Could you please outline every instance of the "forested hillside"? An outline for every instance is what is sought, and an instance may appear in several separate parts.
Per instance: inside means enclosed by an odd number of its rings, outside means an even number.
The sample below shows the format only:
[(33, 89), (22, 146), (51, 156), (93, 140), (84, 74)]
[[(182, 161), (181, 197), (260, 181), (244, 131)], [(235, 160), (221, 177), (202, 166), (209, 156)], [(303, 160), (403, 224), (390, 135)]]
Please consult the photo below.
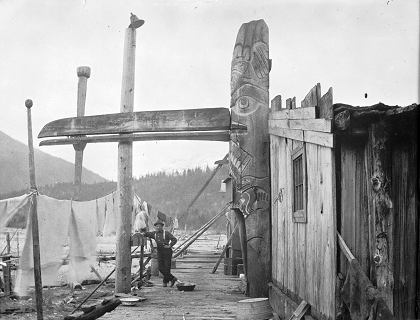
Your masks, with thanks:
[[(6, 193), (25, 188), (29, 189), (29, 167), (28, 146), (14, 139), (0, 131), (0, 193)], [(46, 185), (58, 182), (72, 182), (74, 179), (74, 164), (46, 153), (37, 148), (34, 148), (36, 182), (38, 186)], [(85, 182), (90, 183), (102, 182), (107, 180), (97, 174), (83, 167), (83, 178)]]
[[(172, 217), (179, 217), (184, 212), (191, 202), (202, 188), (213, 172), (214, 168), (207, 168), (205, 169), (197, 168), (169, 174), (164, 172), (147, 175), (134, 180), (134, 188), (137, 195), (143, 200), (158, 210)], [(227, 177), (228, 171), (227, 166), (224, 166), (211, 181), (184, 218), (180, 220), (180, 227), (184, 228), (186, 223), (188, 229), (198, 228), (208, 221), (213, 216), (220, 212), (227, 202), (230, 201), (230, 193), (221, 193), (220, 190), (221, 181)], [(106, 195), (116, 190), (117, 186), (117, 182), (103, 182), (94, 184), (82, 184), (81, 200), (84, 201), (96, 199)], [(58, 199), (71, 199), (73, 192), (73, 183), (55, 183), (57, 184), (43, 186), (38, 188), (39, 193), (45, 195)], [(0, 195), (0, 199), (4, 199), (22, 195), (29, 191), (25, 189), (6, 194)], [(226, 218), (221, 218), (213, 229), (218, 229), (223, 230), (226, 223)]]

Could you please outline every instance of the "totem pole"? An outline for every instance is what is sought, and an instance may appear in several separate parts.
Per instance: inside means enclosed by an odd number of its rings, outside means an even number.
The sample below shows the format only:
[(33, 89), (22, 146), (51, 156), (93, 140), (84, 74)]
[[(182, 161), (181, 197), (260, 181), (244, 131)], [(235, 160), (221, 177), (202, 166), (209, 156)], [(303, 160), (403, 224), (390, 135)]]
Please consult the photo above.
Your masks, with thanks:
[(251, 297), (260, 297), (268, 295), (268, 282), (271, 281), (270, 242), (270, 197), (268, 121), (269, 107), (269, 74), (271, 67), (271, 61), (269, 55), (268, 27), (262, 19), (243, 24), (239, 30), (234, 49), (231, 72), (231, 118), (232, 124), (241, 124), (247, 126), (247, 131), (243, 133), (231, 133), (229, 165), (231, 175), (233, 179), (233, 202), (232, 209), (239, 223), (241, 247), (245, 273), (247, 281), (247, 294)]

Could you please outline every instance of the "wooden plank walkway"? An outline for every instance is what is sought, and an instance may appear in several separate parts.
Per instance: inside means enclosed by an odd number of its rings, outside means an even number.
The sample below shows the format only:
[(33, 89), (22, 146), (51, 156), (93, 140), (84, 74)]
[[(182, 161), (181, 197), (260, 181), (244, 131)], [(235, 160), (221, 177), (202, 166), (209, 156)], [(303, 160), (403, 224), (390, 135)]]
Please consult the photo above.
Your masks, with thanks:
[(215, 247), (219, 236), (209, 236), (193, 243), (189, 249), (187, 254), (182, 257), (178, 257), (176, 261), (176, 268), (171, 271), (180, 281), (197, 283), (194, 291), (188, 292), (179, 291), (176, 287), (162, 287), (162, 278), (152, 276), (150, 280), (155, 285), (151, 287), (145, 287), (136, 292), (147, 299), (133, 306), (119, 306), (113, 311), (104, 315), (101, 319), (115, 320), (126, 319), (146, 319), (150, 320), (175, 319), (205, 319), (222, 320), (235, 319), (237, 301), (247, 298), (239, 291), (240, 277), (224, 275), (224, 266), (222, 261), (215, 274), (210, 274), (222, 250)]

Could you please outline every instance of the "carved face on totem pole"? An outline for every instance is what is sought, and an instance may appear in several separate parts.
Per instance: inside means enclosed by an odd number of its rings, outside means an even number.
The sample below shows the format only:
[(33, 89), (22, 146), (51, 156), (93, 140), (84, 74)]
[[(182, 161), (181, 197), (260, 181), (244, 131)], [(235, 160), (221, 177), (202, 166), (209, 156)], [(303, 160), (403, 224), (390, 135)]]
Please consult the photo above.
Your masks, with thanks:
[(268, 28), (266, 33), (260, 25), (265, 23), (261, 20), (244, 24), (239, 31), (234, 50), (231, 69), (231, 80), (230, 84), (231, 92), (231, 101), (230, 105), (233, 111), (239, 115), (249, 115), (256, 111), (260, 105), (268, 106), (268, 92), (270, 64), (268, 46)]
[(268, 91), (271, 62), (269, 58), (268, 37), (268, 29), (263, 19), (243, 24), (238, 34), (234, 49), (232, 62), (230, 87), (231, 91), (232, 122), (236, 122), (247, 125), (247, 132), (243, 134), (232, 134), (230, 148), (230, 172), (235, 181), (236, 187), (234, 199), (234, 207), (240, 208), (246, 217), (257, 209), (269, 209), (268, 144), (267, 120), (269, 108), (269, 96)]

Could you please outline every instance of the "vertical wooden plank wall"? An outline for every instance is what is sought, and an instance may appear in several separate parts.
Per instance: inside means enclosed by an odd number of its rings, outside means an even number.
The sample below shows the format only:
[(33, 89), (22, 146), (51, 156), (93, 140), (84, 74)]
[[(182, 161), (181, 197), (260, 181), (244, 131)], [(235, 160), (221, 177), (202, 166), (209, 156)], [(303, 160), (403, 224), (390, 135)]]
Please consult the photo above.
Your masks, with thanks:
[[(340, 137), (339, 146), (341, 153), (341, 174), (340, 184), (341, 190), (340, 227), (341, 235), (366, 274), (397, 319), (418, 319), (419, 266), (418, 247), (419, 242), (418, 193), (418, 151), (415, 116), (409, 114), (402, 116), (411, 119), (406, 121), (383, 117), (364, 124), (369, 132), (364, 138), (352, 135)], [(339, 271), (345, 275), (348, 267), (347, 259), (341, 254)]]
[[(341, 178), (340, 185), (342, 197), (341, 202), (340, 232), (347, 245), (360, 264), (366, 275), (370, 275), (370, 269), (369, 228), (369, 215), (366, 178), (368, 176), (365, 159), (365, 142), (356, 139), (352, 139), (348, 141), (342, 141), (341, 146)], [(340, 252), (340, 272), (346, 276), (348, 266), (348, 259)]]
[(404, 140), (399, 137), (398, 141), (394, 142), (391, 158), (391, 167), (395, 168), (392, 172), (391, 180), (392, 184), (392, 194), (395, 216), (394, 259), (394, 314), (397, 319), (411, 319), (418, 318), (416, 311), (420, 299), (418, 295), (419, 287), (419, 283), (414, 280), (419, 278), (417, 267), (419, 269), (418, 245), (419, 241), (418, 194), (418, 163), (418, 151), (417, 141), (412, 138), (404, 137)]
[[(317, 136), (322, 138), (324, 133), (317, 132), (318, 119), (288, 120), (287, 116), (293, 113), (293, 104), (289, 103), (291, 108), (278, 113), (273, 107), (269, 120), (270, 147), (272, 202), (272, 235), (273, 239), (272, 250), (272, 282), (286, 295), (297, 303), (305, 299), (311, 306), (311, 313), (318, 318), (329, 319), (335, 319), (336, 242), (335, 169), (334, 149), (330, 146), (307, 142), (305, 137)], [(293, 222), (292, 202), (293, 190), (292, 160), (291, 155), (295, 145), (304, 145), (306, 153), (307, 187), (307, 223), (299, 223)], [(309, 110), (300, 110), (301, 114), (310, 114), (313, 108), (320, 100), (320, 86), (316, 85), (301, 105)], [(306, 135), (307, 131), (296, 128), (290, 129), (291, 125), (311, 126), (311, 132)], [(326, 117), (332, 113), (325, 112)], [(327, 92), (332, 97), (332, 91)]]
[[(272, 156), (270, 159), (270, 167), (274, 169), (277, 173), (279, 163), (278, 159), (279, 151), (279, 142), (277, 137), (271, 136), (270, 139), (270, 153)], [(278, 215), (273, 215), (272, 220), (271, 228), (272, 240), (271, 247), (272, 245), (272, 252), (278, 252), (281, 245), (278, 238), (278, 229), (273, 227), (279, 225), (278, 219)], [(277, 212), (279, 205), (279, 194), (275, 194), (273, 190), (279, 190), (278, 185), (279, 179), (279, 175), (273, 175), (271, 183), (274, 188), (271, 189), (272, 209)], [(278, 269), (277, 259), (271, 259), (272, 264), (271, 267), (273, 271)], [(277, 277), (272, 275), (271, 281), (277, 285)]]
[[(282, 291), (295, 300), (305, 300), (318, 310), (320, 314), (330, 319), (334, 318), (335, 309), (334, 296), (334, 277), (336, 273), (335, 266), (335, 226), (333, 190), (335, 182), (332, 172), (334, 165), (333, 160), (332, 149), (307, 143), (306, 148), (307, 155), (308, 195), (307, 224), (292, 222), (291, 202), (292, 186), (290, 177), (291, 163), (291, 139), (272, 136), (272, 162), (280, 162), (272, 168), (272, 183), (274, 203), (272, 213), (272, 228), (273, 240), (272, 253), (273, 281)], [(282, 201), (278, 200), (280, 193)]]

